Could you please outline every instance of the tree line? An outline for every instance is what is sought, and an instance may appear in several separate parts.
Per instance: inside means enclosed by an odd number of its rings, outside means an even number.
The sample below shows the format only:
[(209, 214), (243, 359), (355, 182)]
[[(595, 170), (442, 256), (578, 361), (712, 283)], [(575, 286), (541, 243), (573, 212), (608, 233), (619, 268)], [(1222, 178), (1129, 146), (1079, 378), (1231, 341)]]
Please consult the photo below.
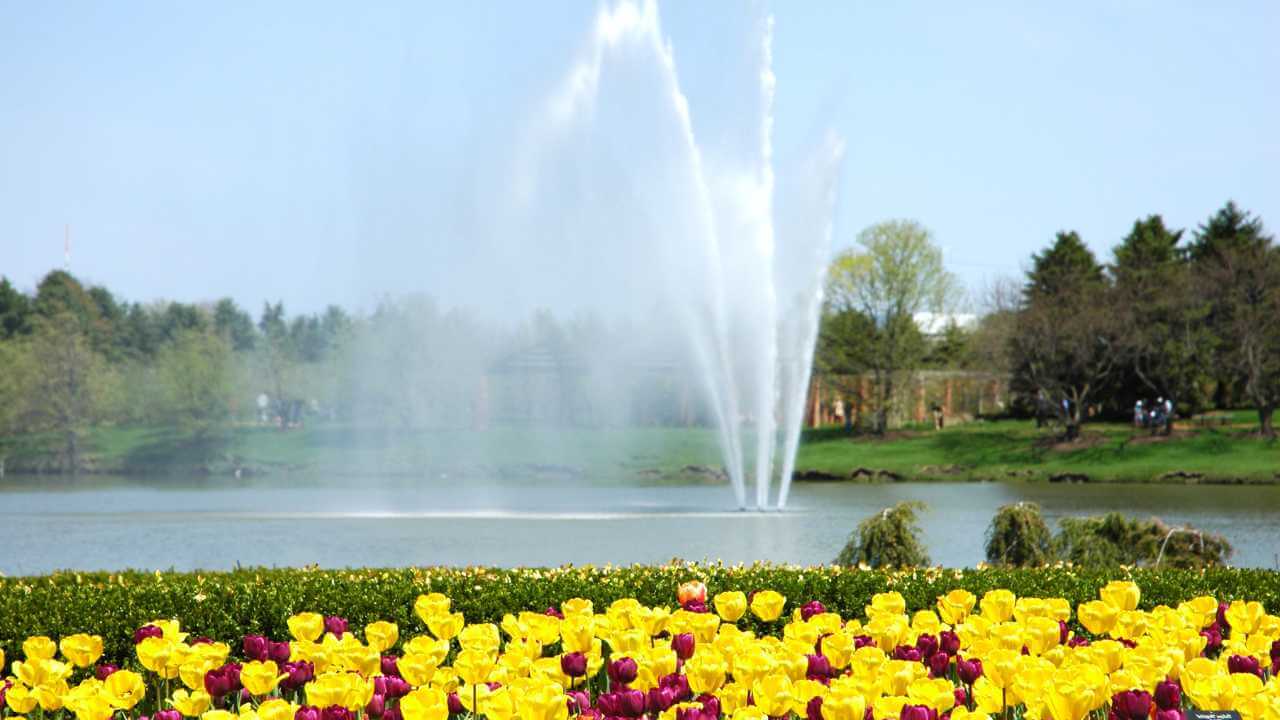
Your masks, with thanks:
[(925, 338), (914, 320), (921, 312), (947, 312), (965, 304), (930, 232), (915, 221), (900, 220), (875, 225), (859, 234), (857, 245), (837, 256), (830, 269), (815, 366), (850, 396), (862, 393), (860, 379), (869, 377), (873, 397), (860, 399), (874, 410), (875, 429), (883, 431), (903, 374), (929, 367), (973, 368), (1006, 374), (1017, 399), (1014, 411), (1053, 417), (1074, 438), (1088, 416), (1125, 416), (1140, 399), (1167, 398), (1181, 417), (1215, 408), (1251, 407), (1257, 410), (1260, 434), (1274, 438), (1273, 414), (1280, 401), (1280, 251), (1259, 218), (1229, 201), (1191, 232), (1168, 227), (1159, 214), (1138, 219), (1113, 248), (1110, 262), (1101, 262), (1075, 231), (1059, 231), (1050, 246), (1032, 256), (1030, 269), (1022, 280), (1001, 282), (992, 287), (979, 323), (969, 330), (952, 323), (934, 339)]

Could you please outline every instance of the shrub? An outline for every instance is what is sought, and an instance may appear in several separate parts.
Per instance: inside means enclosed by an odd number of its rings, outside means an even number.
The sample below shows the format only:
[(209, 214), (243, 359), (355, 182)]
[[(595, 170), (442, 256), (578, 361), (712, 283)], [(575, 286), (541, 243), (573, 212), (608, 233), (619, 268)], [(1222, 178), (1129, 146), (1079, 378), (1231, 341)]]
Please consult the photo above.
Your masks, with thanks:
[(1126, 517), (1118, 513), (1110, 513), (1105, 515), (1085, 518), (1066, 518), (1061, 521), (1061, 530), (1054, 543), (1059, 557), (1076, 564), (1092, 567), (1113, 567), (1123, 565), (1143, 565), (1182, 568), (1198, 568), (1224, 564), (1233, 552), (1232, 546), (1221, 536), (1200, 531), (1190, 527), (1172, 528), (1159, 519), (1140, 520)]
[(833, 561), (839, 565), (852, 565), (865, 564), (873, 568), (886, 567), (911, 567), (928, 565), (930, 561), (927, 552), (919, 540), (920, 530), (917, 524), (917, 513), (926, 507), (922, 502), (899, 503), (863, 520), (840, 553)]
[(1054, 560), (1052, 536), (1037, 503), (1020, 502), (1015, 504), (1006, 505), (999, 508), (987, 532), (986, 541), (986, 559), (991, 564), (1018, 567), (1035, 567), (1050, 563)]
[(58, 638), (81, 631), (102, 636), (106, 643), (104, 661), (124, 662), (133, 656), (132, 632), (156, 618), (177, 618), (188, 632), (227, 640), (257, 632), (279, 640), (290, 636), (286, 621), (291, 614), (307, 610), (345, 616), (355, 628), (380, 618), (397, 623), (406, 637), (424, 631), (411, 606), (419, 593), (438, 591), (448, 595), (469, 622), (499, 622), (504, 614), (556, 605), (572, 597), (590, 598), (598, 609), (627, 596), (649, 605), (674, 606), (676, 589), (683, 580), (699, 579), (712, 591), (775, 589), (788, 598), (786, 613), (812, 599), (847, 617), (861, 617), (873, 595), (891, 589), (902, 593), (910, 611), (933, 607), (937, 597), (956, 587), (978, 594), (1003, 587), (1020, 596), (1064, 597), (1073, 605), (1098, 598), (1098, 590), (1111, 580), (1130, 579), (1142, 586), (1141, 608), (1148, 609), (1210, 594), (1223, 601), (1245, 598), (1261, 601), (1270, 613), (1280, 612), (1280, 571), (1210, 568), (1203, 571), (1134, 569), (1085, 570), (1076, 568), (874, 571), (841, 568), (672, 563), (668, 565), (615, 568), (570, 567), (549, 569), (435, 568), (332, 570), (300, 569), (242, 569), (230, 572), (166, 573), (60, 573), (37, 577), (0, 578), (0, 648), (8, 658), (21, 658), (21, 641), (34, 634)]

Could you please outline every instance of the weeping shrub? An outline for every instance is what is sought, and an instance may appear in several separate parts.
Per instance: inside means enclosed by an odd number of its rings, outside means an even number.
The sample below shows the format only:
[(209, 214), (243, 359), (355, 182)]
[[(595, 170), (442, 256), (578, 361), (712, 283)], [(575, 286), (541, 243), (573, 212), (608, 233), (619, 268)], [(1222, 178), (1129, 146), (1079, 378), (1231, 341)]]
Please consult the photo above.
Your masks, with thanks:
[(917, 522), (917, 513), (925, 509), (925, 504), (917, 501), (899, 503), (865, 519), (858, 526), (834, 561), (838, 565), (852, 565), (865, 564), (871, 567), (917, 567), (930, 565), (929, 557), (919, 538), (921, 532)]
[(1038, 504), (1030, 502), (1021, 502), (1000, 507), (986, 533), (986, 559), (990, 564), (1011, 567), (1037, 567), (1051, 563), (1054, 559), (1053, 538), (1048, 526), (1045, 522)]
[(1157, 518), (1142, 520), (1125, 517), (1117, 512), (1104, 515), (1084, 518), (1063, 518), (1059, 533), (1054, 542), (1057, 555), (1062, 559), (1088, 567), (1143, 566), (1153, 566), (1192, 569), (1224, 564), (1233, 552), (1233, 548), (1225, 538), (1187, 526), (1172, 528)]

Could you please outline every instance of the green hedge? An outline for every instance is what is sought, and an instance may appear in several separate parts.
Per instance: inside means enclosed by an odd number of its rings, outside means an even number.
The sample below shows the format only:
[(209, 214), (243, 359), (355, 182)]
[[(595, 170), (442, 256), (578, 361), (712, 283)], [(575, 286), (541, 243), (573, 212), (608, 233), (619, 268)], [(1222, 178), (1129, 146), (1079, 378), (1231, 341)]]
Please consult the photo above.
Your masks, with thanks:
[(418, 594), (435, 590), (447, 594), (469, 622), (499, 621), (504, 613), (544, 609), (572, 597), (590, 598), (600, 610), (618, 598), (635, 597), (645, 604), (675, 606), (676, 587), (683, 580), (702, 579), (711, 591), (774, 589), (788, 597), (787, 612), (815, 598), (847, 617), (861, 617), (871, 595), (891, 589), (902, 592), (911, 610), (934, 606), (936, 597), (957, 586), (979, 594), (994, 588), (1006, 588), (1021, 596), (1066, 597), (1073, 605), (1096, 598), (1098, 589), (1112, 579), (1132, 579), (1142, 587), (1142, 608), (1175, 603), (1205, 593), (1223, 600), (1242, 598), (1261, 601), (1271, 613), (1280, 612), (1280, 572), (1242, 569), (1174, 570), (1080, 570), (1072, 568), (884, 571), (815, 567), (693, 565), (680, 564), (618, 568), (498, 569), (364, 569), (358, 570), (242, 569), (231, 572), (167, 573), (65, 573), (25, 578), (0, 578), (0, 646), (9, 658), (20, 657), (20, 643), (30, 635), (62, 636), (81, 631), (104, 637), (107, 661), (123, 661), (132, 654), (132, 632), (155, 618), (177, 618), (188, 631), (236, 644), (245, 633), (261, 633), (276, 639), (288, 639), (287, 617), (306, 610), (345, 616), (355, 630), (378, 618), (398, 623), (405, 638), (424, 630), (411, 608)]

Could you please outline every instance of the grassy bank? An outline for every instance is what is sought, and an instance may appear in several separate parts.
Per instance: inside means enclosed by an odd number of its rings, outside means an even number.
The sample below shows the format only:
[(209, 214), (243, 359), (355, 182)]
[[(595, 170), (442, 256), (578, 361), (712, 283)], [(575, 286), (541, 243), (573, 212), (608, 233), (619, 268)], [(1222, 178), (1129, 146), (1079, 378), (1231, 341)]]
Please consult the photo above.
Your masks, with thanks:
[[(351, 476), (492, 478), (584, 480), (594, 482), (722, 482), (716, 433), (704, 428), (565, 429), (497, 428), (486, 430), (387, 431), (337, 425), (318, 425), (285, 431), (261, 426), (236, 426), (213, 438), (196, 441), (157, 427), (108, 427), (92, 429), (84, 442), (90, 471), (107, 474), (204, 474), (215, 476), (266, 474), (347, 477)], [(1028, 421), (1006, 420), (955, 425), (940, 431), (922, 428), (893, 431), (884, 437), (850, 434), (835, 428), (806, 431), (796, 467), (806, 479), (870, 481), (924, 480), (945, 481), (1236, 482), (1280, 482), (1280, 445), (1251, 435), (1252, 416), (1240, 411), (1228, 425), (1205, 427), (1187, 423), (1169, 437), (1155, 437), (1124, 424), (1087, 424), (1082, 441), (1068, 445), (1055, 442), (1053, 435)], [(7, 469), (12, 473), (49, 471), (55, 438), (25, 437), (8, 448)]]
[(103, 636), (107, 660), (126, 660), (133, 654), (133, 630), (158, 618), (176, 618), (189, 633), (234, 641), (249, 632), (276, 638), (288, 638), (287, 618), (295, 612), (310, 611), (344, 616), (355, 629), (380, 618), (397, 623), (405, 635), (419, 632), (423, 624), (412, 612), (417, 595), (434, 591), (446, 594), (469, 623), (500, 621), (504, 614), (545, 608), (575, 597), (589, 598), (600, 612), (616, 599), (632, 597), (647, 605), (675, 607), (678, 583), (692, 579), (704, 580), (710, 591), (775, 589), (787, 598), (787, 613), (813, 599), (847, 617), (863, 617), (873, 594), (893, 590), (902, 593), (909, 611), (933, 607), (938, 596), (960, 587), (979, 595), (1003, 587), (1020, 596), (1063, 597), (1073, 605), (1098, 598), (1098, 589), (1113, 579), (1133, 579), (1142, 589), (1140, 608), (1171, 605), (1202, 595), (1260, 601), (1270, 613), (1280, 612), (1280, 572), (1216, 568), (1203, 571), (1155, 570), (1086, 570), (1082, 569), (865, 571), (835, 567), (726, 566), (677, 563), (661, 567), (525, 569), (449, 568), (367, 569), (328, 571), (300, 569), (245, 569), (232, 572), (168, 573), (64, 573), (32, 578), (0, 578), (0, 649), (9, 657), (19, 657), (22, 639), (32, 635), (62, 636), (79, 631)]

